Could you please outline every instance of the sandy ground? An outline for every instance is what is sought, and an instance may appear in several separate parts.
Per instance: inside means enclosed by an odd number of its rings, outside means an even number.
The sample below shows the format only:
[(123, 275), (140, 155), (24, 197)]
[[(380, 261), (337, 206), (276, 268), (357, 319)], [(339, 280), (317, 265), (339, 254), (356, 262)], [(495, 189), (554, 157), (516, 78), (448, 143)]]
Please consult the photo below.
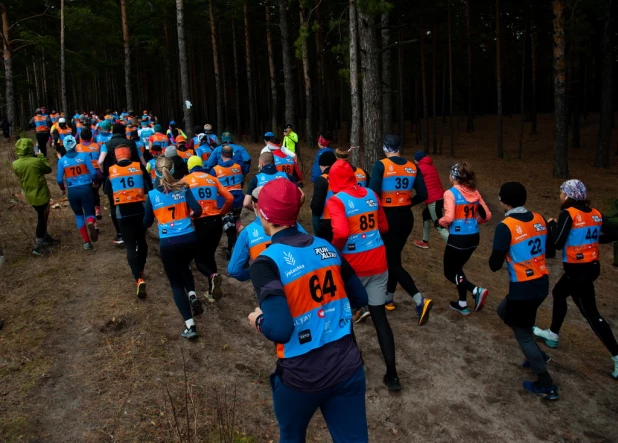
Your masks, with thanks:
[[(1, 148), (0, 181), (0, 239), (8, 261), (0, 271), (0, 316), (6, 323), (0, 334), (0, 440), (5, 441), (60, 442), (147, 441), (266, 442), (278, 440), (268, 378), (276, 363), (274, 347), (246, 324), (246, 316), (257, 305), (251, 285), (224, 277), (225, 299), (209, 306), (197, 323), (201, 337), (192, 344), (180, 338), (181, 323), (153, 239), (146, 268), (148, 299), (137, 301), (123, 249), (112, 245), (113, 228), (107, 213), (101, 224), (101, 237), (94, 252), (84, 252), (69, 207), (52, 210), (49, 232), (63, 240), (46, 258), (30, 256), (35, 219), (35, 211), (12, 196), (20, 191), (10, 169), (9, 145)], [(529, 208), (550, 217), (559, 214), (558, 187), (561, 181), (551, 178), (552, 127), (549, 117), (541, 117), (538, 136), (526, 136), (525, 161), (515, 160), (518, 119), (506, 119), (506, 160), (494, 159), (494, 118), (477, 118), (475, 134), (456, 133), (458, 158), (469, 160), (477, 171), (480, 188), (495, 217), (481, 229), (481, 244), (466, 268), (470, 280), (491, 290), (486, 310), (465, 319), (448, 309), (448, 301), (456, 297), (456, 290), (442, 275), (443, 245), (434, 231), (428, 251), (415, 248), (411, 241), (421, 236), (420, 208), (414, 208), (417, 224), (405, 250), (405, 261), (423, 294), (436, 302), (428, 325), (418, 328), (412, 300), (399, 290), (397, 310), (388, 314), (395, 334), (399, 374), (405, 390), (391, 395), (381, 383), (384, 367), (371, 321), (354, 327), (365, 362), (370, 442), (534, 441), (618, 442), (618, 383), (610, 378), (611, 358), (572, 303), (561, 335), (560, 348), (552, 351), (549, 369), (560, 387), (561, 399), (551, 404), (525, 392), (520, 384), (533, 375), (521, 367), (522, 356), (509, 329), (497, 317), (494, 310), (508, 288), (506, 270), (493, 275), (487, 265), (494, 227), (502, 218), (496, 201), (500, 183), (518, 179), (529, 187)], [(588, 184), (592, 201), (601, 209), (618, 195), (618, 168), (607, 170), (592, 169), (598, 119), (591, 117), (582, 127), (583, 148), (571, 154), (571, 173)], [(608, 322), (618, 330), (618, 269), (611, 266), (611, 246), (602, 246), (602, 274), (596, 285), (599, 309)], [(319, 412), (311, 423), (307, 441), (331, 441)], [(539, 310), (538, 323), (547, 328), (551, 315), (551, 296)], [(435, 160), (447, 184), (447, 170), (456, 159), (436, 155)], [(552, 283), (561, 275), (561, 263), (555, 259), (550, 265)], [(311, 227), (307, 206), (300, 217), (305, 227)], [(51, 174), (48, 180), (55, 199), (60, 197)], [(200, 293), (205, 289), (203, 277), (195, 273)], [(406, 156), (420, 148), (408, 144)], [(224, 270), (227, 263), (219, 255), (219, 263)], [(253, 154), (260, 146), (250, 145)], [(311, 185), (304, 189), (311, 196)]]

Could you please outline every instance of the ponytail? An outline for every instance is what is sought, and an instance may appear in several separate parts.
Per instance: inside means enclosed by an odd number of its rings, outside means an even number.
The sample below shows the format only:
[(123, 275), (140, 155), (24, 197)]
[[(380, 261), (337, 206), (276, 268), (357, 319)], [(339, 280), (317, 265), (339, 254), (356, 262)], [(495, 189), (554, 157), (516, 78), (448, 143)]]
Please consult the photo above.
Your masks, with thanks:
[(461, 162), (463, 163), (458, 163), (452, 167), (451, 172), (451, 176), (458, 184), (473, 190), (477, 188), (476, 177), (475, 173), (469, 164), (465, 162)]
[(170, 158), (162, 156), (157, 158), (156, 164), (156, 168), (155, 173), (166, 193), (177, 191), (184, 189), (185, 183), (181, 181), (176, 180), (173, 176), (174, 169), (173, 162)]

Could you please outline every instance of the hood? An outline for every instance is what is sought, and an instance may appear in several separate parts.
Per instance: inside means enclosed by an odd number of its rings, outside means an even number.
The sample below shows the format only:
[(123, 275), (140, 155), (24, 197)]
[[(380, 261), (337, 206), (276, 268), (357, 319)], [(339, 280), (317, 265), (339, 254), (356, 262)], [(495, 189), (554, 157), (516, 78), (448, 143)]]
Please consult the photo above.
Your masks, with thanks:
[(427, 155), (420, 160), (418, 162), (419, 165), (433, 165), (433, 159)]
[(454, 187), (458, 190), (459, 190), (466, 200), (470, 201), (477, 200), (481, 198), (479, 191), (476, 189), (472, 189), (459, 185), (455, 185)]
[(354, 171), (348, 162), (340, 159), (333, 164), (328, 174), (328, 180), (333, 192), (336, 193), (346, 189), (354, 187), (357, 183)]
[(15, 149), (16, 154), (19, 158), (30, 157), (34, 157), (34, 144), (32, 140), (28, 138), (22, 138), (16, 142)]

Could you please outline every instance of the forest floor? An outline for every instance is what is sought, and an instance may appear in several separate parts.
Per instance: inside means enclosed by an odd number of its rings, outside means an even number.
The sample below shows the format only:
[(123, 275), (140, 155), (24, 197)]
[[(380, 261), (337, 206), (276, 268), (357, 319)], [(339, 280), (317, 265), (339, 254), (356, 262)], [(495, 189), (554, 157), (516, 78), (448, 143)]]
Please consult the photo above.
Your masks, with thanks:
[[(0, 239), (7, 261), (0, 271), (0, 318), (4, 319), (4, 329), (0, 331), (0, 441), (62, 442), (147, 441), (270, 442), (278, 438), (268, 378), (276, 362), (274, 346), (247, 325), (246, 316), (257, 306), (251, 285), (224, 277), (225, 296), (218, 304), (209, 304), (197, 322), (200, 339), (191, 343), (179, 337), (183, 326), (161, 266), (156, 240), (152, 240), (146, 271), (149, 296), (137, 301), (123, 249), (112, 245), (113, 228), (106, 210), (101, 224), (101, 237), (94, 252), (85, 252), (70, 209), (62, 203), (51, 212), (49, 232), (63, 241), (45, 257), (31, 256), (36, 213), (19, 198), (19, 186), (10, 168), (12, 147), (5, 143), (0, 148)], [(618, 383), (610, 378), (611, 358), (571, 301), (559, 348), (551, 351), (549, 369), (560, 387), (561, 399), (551, 404), (523, 391), (522, 382), (533, 375), (521, 366), (523, 357), (511, 333), (494, 312), (509, 287), (506, 271), (491, 273), (487, 265), (494, 229), (502, 217), (497, 198), (501, 182), (519, 180), (528, 187), (528, 208), (554, 218), (559, 213), (559, 179), (552, 179), (553, 128), (550, 116), (539, 116), (539, 135), (525, 137), (524, 160), (516, 160), (519, 119), (505, 118), (505, 160), (495, 159), (495, 117), (476, 118), (476, 133), (456, 132), (456, 159), (441, 154), (434, 157), (446, 186), (449, 166), (461, 158), (470, 162), (477, 172), (480, 189), (494, 214), (491, 222), (481, 227), (481, 244), (466, 268), (470, 280), (491, 290), (485, 311), (465, 319), (447, 308), (457, 292), (442, 274), (443, 245), (434, 231), (427, 251), (415, 248), (411, 242), (421, 236), (420, 208), (415, 208), (416, 227), (404, 251), (406, 264), (423, 294), (436, 302), (428, 325), (419, 328), (411, 299), (398, 289), (396, 311), (388, 313), (395, 335), (399, 373), (404, 389), (398, 394), (389, 393), (381, 383), (384, 366), (371, 320), (354, 327), (365, 360), (369, 433), (371, 442), (533, 441), (618, 442)], [(582, 149), (571, 151), (570, 174), (586, 182), (594, 205), (602, 210), (618, 195), (617, 157), (612, 154), (612, 169), (602, 170), (592, 168), (598, 120), (596, 115), (582, 122)], [(618, 268), (611, 267), (611, 246), (601, 246), (602, 272), (596, 285), (599, 310), (618, 333)], [(331, 441), (319, 411), (310, 424), (308, 442)], [(540, 308), (537, 323), (546, 328), (551, 318), (551, 296)], [(550, 261), (552, 284), (562, 275), (559, 259)], [(61, 198), (52, 173), (47, 178), (54, 199)], [(305, 205), (300, 219), (306, 228), (311, 226), (309, 208)], [(305, 148), (304, 163), (307, 176), (314, 151)], [(404, 154), (409, 157), (421, 147), (408, 143)], [(255, 159), (261, 144), (246, 144)], [(195, 271), (200, 294), (205, 288), (205, 280)], [(224, 275), (227, 264), (221, 256), (217, 257)], [(310, 197), (313, 188), (309, 184), (304, 190)], [(252, 219), (251, 213), (243, 214), (246, 223)]]

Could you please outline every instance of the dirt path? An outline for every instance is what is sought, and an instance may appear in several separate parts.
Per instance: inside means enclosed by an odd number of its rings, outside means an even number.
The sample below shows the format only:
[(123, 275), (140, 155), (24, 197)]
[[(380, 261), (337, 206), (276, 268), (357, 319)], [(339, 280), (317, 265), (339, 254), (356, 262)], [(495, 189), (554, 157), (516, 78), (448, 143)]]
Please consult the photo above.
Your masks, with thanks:
[[(170, 401), (171, 397), (181, 433), (186, 429), (185, 399), (188, 404), (189, 428), (205, 442), (218, 441), (218, 414), (230, 410), (236, 387), (235, 428), (258, 442), (276, 441), (277, 434), (268, 379), (276, 360), (273, 346), (246, 325), (246, 316), (257, 305), (251, 285), (224, 277), (225, 299), (209, 306), (197, 322), (200, 339), (190, 344), (179, 337), (183, 325), (176, 309), (156, 249), (152, 246), (146, 268), (149, 296), (138, 302), (123, 250), (113, 246), (110, 218), (102, 220), (102, 236), (95, 253), (85, 253), (68, 207), (53, 211), (50, 232), (63, 240), (48, 257), (37, 258), (30, 256), (30, 231), (34, 225), (34, 210), (16, 203), (10, 211), (0, 211), (0, 235), (8, 261), (0, 271), (0, 316), (6, 323), (0, 334), (0, 441), (73, 442), (177, 441), (177, 433)], [(443, 246), (433, 232), (429, 250), (414, 248), (411, 242), (421, 234), (420, 208), (415, 209), (416, 227), (405, 251), (405, 262), (424, 295), (433, 298), (436, 304), (427, 327), (418, 327), (411, 299), (400, 291), (396, 293), (397, 310), (388, 314), (395, 334), (398, 367), (404, 391), (394, 396), (382, 386), (383, 363), (371, 321), (355, 326), (367, 373), (367, 409), (371, 442), (536, 441), (618, 442), (616, 383), (610, 379), (611, 363), (606, 351), (572, 304), (556, 351), (552, 349), (549, 369), (561, 389), (561, 400), (551, 404), (525, 393), (520, 384), (533, 375), (521, 367), (522, 357), (510, 330), (496, 317), (495, 308), (508, 289), (506, 272), (490, 273), (487, 266), (494, 226), (502, 219), (496, 203), (500, 182), (524, 177), (530, 191), (528, 206), (549, 216), (557, 214), (556, 199), (557, 180), (548, 178), (546, 160), (497, 162), (483, 159), (488, 154), (475, 146), (465, 151), (479, 176), (481, 190), (495, 218), (481, 229), (481, 244), (466, 268), (470, 280), (491, 290), (486, 310), (465, 320), (448, 309), (448, 302), (455, 297), (455, 289), (442, 276)], [(618, 308), (614, 300), (618, 287), (618, 270), (609, 266), (610, 246), (602, 246), (602, 274), (597, 284), (599, 310), (618, 331)], [(593, 200), (601, 202), (613, 195), (617, 182), (614, 170), (600, 172), (581, 165), (578, 173), (589, 179)], [(308, 442), (330, 441), (323, 419), (317, 414), (310, 426)], [(538, 323), (546, 327), (551, 315), (551, 297), (540, 308)], [(0, 203), (5, 204), (16, 183), (0, 181)], [(446, 185), (447, 171), (455, 159), (439, 158), (436, 162)], [(553, 283), (561, 273), (560, 261), (550, 262)], [(307, 206), (300, 217), (305, 228), (311, 225)], [(204, 289), (204, 279), (195, 272), (200, 294)], [(4, 166), (0, 164), (0, 177), (11, 179)], [(223, 271), (227, 265), (221, 256), (217, 258)], [(311, 196), (311, 185), (304, 189)]]

